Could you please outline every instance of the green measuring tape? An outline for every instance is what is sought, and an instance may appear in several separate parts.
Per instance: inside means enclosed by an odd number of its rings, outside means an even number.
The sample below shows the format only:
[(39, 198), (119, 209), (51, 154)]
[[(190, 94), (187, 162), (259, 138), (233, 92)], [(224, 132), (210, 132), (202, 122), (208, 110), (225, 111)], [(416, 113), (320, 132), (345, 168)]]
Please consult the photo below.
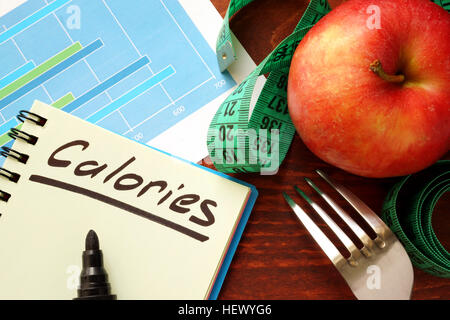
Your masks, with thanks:
[[(290, 63), (295, 50), (299, 42), (316, 22), (331, 10), (326, 0), (312, 0), (306, 10), (292, 34), (282, 41), (276, 48), (232, 93), (222, 104), (213, 119), (208, 132), (208, 139), (207, 143), (210, 156), (217, 170), (224, 172), (254, 172), (275, 171), (286, 155), (295, 132), (295, 128), (290, 119), (287, 107), (287, 83)], [(235, 57), (229, 25), (229, 18), (243, 7), (252, 2), (252, 0), (231, 0), (217, 43), (217, 54), (220, 67), (223, 71), (234, 61)], [(270, 73), (250, 117), (250, 104), (256, 81), (259, 76)]]
[[(279, 166), (285, 157), (295, 133), (295, 128), (289, 116), (287, 102), (287, 85), (290, 63), (295, 50), (299, 43), (310, 29), (316, 23), (331, 10), (327, 0), (311, 0), (304, 14), (291, 35), (284, 39), (232, 93), (220, 106), (211, 123), (208, 132), (207, 144), (210, 157), (217, 170), (230, 173), (235, 172), (249, 172), (272, 173), (277, 171)], [(229, 20), (234, 14), (255, 0), (231, 0), (217, 41), (216, 50), (219, 66), (222, 71), (226, 70), (236, 59), (231, 33), (229, 26)], [(269, 75), (250, 116), (250, 105), (257, 78), (264, 74)], [(450, 0), (432, 0), (437, 4), (450, 12)]]
[(401, 181), (396, 184), (389, 193), (383, 205), (383, 211), (382, 218), (404, 245), (410, 257), (413, 264), (417, 267), (431, 274), (441, 277), (450, 278), (450, 253), (442, 246), (434, 232), (432, 226), (432, 213), (435, 206), (441, 196), (450, 190), (450, 160), (442, 160), (427, 169), (418, 173), (404, 177)]
[(446, 11), (450, 13), (450, 0), (430, 0), (433, 2), (445, 9)]

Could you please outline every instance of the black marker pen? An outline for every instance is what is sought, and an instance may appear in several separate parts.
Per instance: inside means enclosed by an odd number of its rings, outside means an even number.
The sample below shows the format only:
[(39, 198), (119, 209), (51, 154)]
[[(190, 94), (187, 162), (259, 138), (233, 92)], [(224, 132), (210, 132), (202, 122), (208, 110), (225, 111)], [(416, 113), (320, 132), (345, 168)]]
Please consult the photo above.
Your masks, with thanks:
[(73, 300), (116, 300), (116, 295), (111, 295), (111, 288), (108, 282), (108, 276), (106, 271), (103, 267), (103, 257), (102, 252), (99, 247), (99, 240), (97, 234), (91, 229), (86, 236), (85, 247), (82, 257), (82, 265), (83, 267), (80, 276), (80, 285), (78, 291), (78, 297)]

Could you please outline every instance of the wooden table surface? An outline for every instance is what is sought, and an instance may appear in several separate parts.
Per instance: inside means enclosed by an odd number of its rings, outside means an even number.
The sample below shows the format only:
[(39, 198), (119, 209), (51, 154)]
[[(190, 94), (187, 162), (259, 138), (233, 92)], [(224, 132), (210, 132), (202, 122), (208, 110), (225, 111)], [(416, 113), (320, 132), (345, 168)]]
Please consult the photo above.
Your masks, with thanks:
[[(258, 174), (237, 174), (233, 176), (255, 185), (259, 192), (259, 197), (253, 210), (219, 296), (220, 299), (355, 299), (351, 291), (324, 254), (290, 210), (282, 197), (282, 192), (286, 191), (300, 203), (291, 186), (296, 185), (313, 195), (302, 177), (309, 177), (325, 190), (335, 195), (313, 172), (314, 169), (322, 169), (338, 181), (342, 182), (363, 200), (376, 212), (381, 212), (382, 203), (388, 191), (397, 179), (371, 179), (359, 177), (346, 173), (325, 163), (313, 155), (296, 135), (288, 154), (276, 176), (262, 176)], [(280, 41), (290, 34), (307, 6), (308, 0), (258, 0), (243, 9), (231, 20), (231, 28), (256, 63), (261, 62), (276, 46)], [(415, 268), (412, 299), (450, 299), (450, 279), (446, 279), (435, 277)], [(449, 248), (450, 239), (448, 229), (450, 198), (448, 193), (439, 203), (433, 217), (433, 224), (440, 239), (445, 247)], [(211, 0), (223, 17), (230, 0)], [(331, 7), (336, 7), (343, 0), (329, 0)], [(324, 226), (311, 212), (307, 211), (319, 225)], [(345, 208), (349, 208), (344, 201), (338, 201)], [(313, 196), (314, 200), (321, 204), (319, 197)], [(332, 238), (329, 232), (325, 230), (326, 234)], [(445, 158), (450, 158), (448, 153)]]

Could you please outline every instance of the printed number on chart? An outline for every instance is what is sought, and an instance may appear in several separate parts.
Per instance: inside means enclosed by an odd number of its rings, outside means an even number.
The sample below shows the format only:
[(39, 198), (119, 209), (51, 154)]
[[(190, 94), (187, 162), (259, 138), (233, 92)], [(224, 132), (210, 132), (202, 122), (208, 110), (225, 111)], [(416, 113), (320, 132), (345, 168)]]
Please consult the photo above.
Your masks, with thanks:
[(178, 106), (174, 111), (173, 109), (173, 114), (174, 116), (178, 116), (181, 113), (185, 111), (185, 107), (182, 105), (180, 106)]
[(134, 136), (134, 138), (137, 142), (138, 141), (142, 140), (144, 136), (142, 132), (140, 132), (138, 133)]
[(213, 85), (216, 87), (214, 88), (218, 89), (222, 87), (226, 84), (226, 80), (221, 80)]

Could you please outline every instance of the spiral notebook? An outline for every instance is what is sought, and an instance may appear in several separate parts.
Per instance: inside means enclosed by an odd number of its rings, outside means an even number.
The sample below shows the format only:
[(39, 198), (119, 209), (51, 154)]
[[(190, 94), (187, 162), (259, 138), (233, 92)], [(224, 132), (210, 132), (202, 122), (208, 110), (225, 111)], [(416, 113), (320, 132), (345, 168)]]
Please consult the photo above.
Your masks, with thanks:
[(6, 158), (0, 178), (0, 299), (71, 299), (76, 297), (76, 283), (81, 265), (81, 258), (86, 234), (91, 228), (98, 233), (113, 293), (120, 299), (212, 299), (216, 298), (257, 195), (254, 187), (209, 169), (182, 160), (115, 134), (36, 100), (30, 111), (22, 111), (18, 117), (23, 123), (22, 127), (11, 130), (10, 134), (15, 140), (11, 149), (4, 149), (2, 153)]

